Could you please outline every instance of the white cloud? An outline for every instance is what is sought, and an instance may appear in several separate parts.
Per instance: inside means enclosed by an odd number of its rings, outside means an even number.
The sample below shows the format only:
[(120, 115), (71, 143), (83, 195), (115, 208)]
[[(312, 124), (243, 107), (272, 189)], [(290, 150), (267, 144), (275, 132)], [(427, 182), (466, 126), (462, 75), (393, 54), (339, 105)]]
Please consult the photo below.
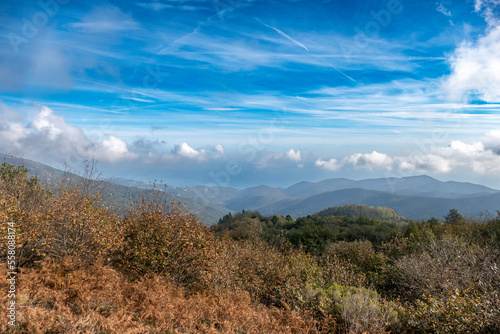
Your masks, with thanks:
[(444, 83), (444, 87), (448, 93), (449, 97), (454, 100), (461, 100), (466, 99), (472, 94), (477, 94), (479, 97), (488, 102), (496, 102), (500, 101), (500, 59), (498, 56), (500, 53), (500, 26), (491, 30), (487, 35), (480, 38), (475, 44), (469, 43), (464, 43), (458, 47), (451, 59), (451, 66), (452, 72), (446, 79)]
[(213, 159), (226, 158), (227, 158), (224, 148), (221, 144), (215, 144), (211, 150), (213, 154)]
[(51, 109), (45, 106), (41, 106), (40, 110), (36, 112), (31, 122), (27, 122), (21, 115), (0, 104), (0, 117), (6, 121), (0, 127), (0, 151), (4, 153), (20, 154), (45, 161), (49, 159), (63, 161), (71, 159), (80, 164), (82, 160), (95, 158), (107, 162), (116, 162), (135, 158), (137, 155), (130, 152), (125, 142), (116, 136), (108, 136), (104, 139), (89, 139), (80, 128), (66, 123), (63, 117), (55, 115)]
[(319, 167), (328, 170), (334, 171), (340, 169), (343, 165), (333, 158), (327, 161), (326, 161), (321, 158), (320, 158), (316, 160), (315, 165), (317, 167)]
[(445, 173), (451, 171), (451, 162), (448, 160), (438, 155), (432, 154), (428, 154), (426, 155), (415, 155), (407, 157), (401, 157), (395, 158), (396, 167), (403, 171), (435, 172), (440, 173)]
[(308, 52), (309, 52), (309, 49), (302, 43), (294, 39), (282, 31), (276, 28), (266, 24), (259, 19), (258, 18), (254, 18), (268, 28), (272, 29), (282, 36), (289, 40), (290, 41), (294, 44), (304, 49)]
[(480, 174), (495, 173), (500, 173), (500, 156), (494, 151), (494, 147), (487, 147), (481, 142), (477, 142), (470, 144), (465, 143), (461, 141), (453, 141), (446, 147), (437, 149), (436, 153), (441, 155), (444, 158), (449, 160), (451, 165), (458, 167), (464, 167), (470, 169), (475, 172)]
[(184, 159), (199, 162), (204, 162), (210, 160), (227, 159), (224, 148), (221, 144), (195, 149), (185, 142), (175, 146), (170, 152), (164, 153), (160, 152), (161, 147), (167, 143), (163, 140), (150, 140), (143, 138), (137, 140), (129, 146), (126, 141), (114, 135), (102, 133), (90, 138), (78, 127), (67, 123), (63, 117), (56, 115), (50, 108), (43, 106), (34, 114), (31, 120), (27, 120), (20, 114), (0, 103), (0, 117), (3, 121), (0, 125), (0, 152), (10, 154), (21, 155), (44, 162), (66, 162), (70, 164), (77, 164), (87, 159), (96, 159), (103, 162), (115, 163), (127, 160), (132, 160), (141, 157), (148, 163), (161, 162), (178, 162)]
[(290, 162), (298, 162), (302, 160), (302, 155), (300, 150), (289, 149), (287, 152), (275, 153), (269, 153), (260, 158), (255, 164), (256, 168), (260, 168), (277, 167), (281, 166), (285, 163)]
[(500, 59), (498, 56), (500, 53), (500, 29), (499, 20), (495, 18), (494, 12), (500, 4), (500, 0), (476, 0), (475, 7), (477, 11), (482, 13), (488, 23), (489, 27), (485, 35), (480, 37), (475, 43), (469, 42), (463, 42), (455, 51), (449, 60), (451, 64), (451, 74), (445, 78), (443, 85), (445, 90), (450, 98), (454, 100), (468, 100), (471, 96), (475, 96), (488, 102), (496, 102), (500, 101)]
[(215, 150), (221, 153), (224, 153), (224, 147), (222, 145), (218, 144), (217, 143), (214, 147)]
[(207, 152), (203, 149), (196, 150), (184, 142), (184, 143), (175, 146), (172, 152), (177, 155), (190, 159), (200, 161), (204, 161), (208, 159)]
[(203, 148), (199, 148), (195, 149), (185, 142), (174, 146), (171, 152), (163, 155), (162, 159), (169, 162), (176, 161), (180, 158), (200, 162), (205, 162), (211, 160), (223, 159), (227, 158), (225, 153), (224, 148), (221, 144), (217, 144), (213, 146), (207, 146)]
[(438, 7), (435, 9), (439, 12), (446, 16), (450, 17), (452, 15), (450, 10), (445, 7), (443, 3), (439, 3)]
[(484, 144), (486, 149), (490, 150), (494, 153), (498, 155), (500, 155), (500, 130), (494, 130), (496, 131), (491, 131), (487, 133), (484, 139)]
[(115, 162), (127, 159), (135, 158), (136, 154), (129, 152), (127, 145), (124, 141), (117, 137), (113, 136), (109, 136), (108, 138), (100, 141), (94, 145), (93, 150), (94, 157), (99, 160), (102, 160), (110, 162)]
[(295, 161), (299, 161), (303, 158), (301, 158), (301, 154), (300, 150), (294, 151), (296, 150), (290, 149), (287, 153), (286, 151), (286, 157), (290, 160)]
[(79, 136), (79, 129), (76, 128), (67, 124), (62, 117), (57, 116), (53, 114), (52, 110), (48, 107), (42, 106), (41, 110), (34, 118), (31, 124), (31, 127), (41, 133), (45, 133), (49, 140), (55, 140), (59, 135), (63, 133), (67, 133), (75, 136)]
[(493, 25), (497, 24), (498, 20), (495, 16), (495, 11), (498, 6), (500, 6), (500, 0), (475, 0), (475, 10), (476, 12), (480, 12), (485, 18), (488, 23), (488, 24)]
[(138, 23), (128, 14), (122, 12), (118, 7), (110, 5), (103, 5), (95, 8), (79, 22), (70, 24), (71, 27), (82, 31), (96, 33), (107, 33), (119, 31), (124, 31), (137, 30), (140, 28)]
[(348, 156), (339, 161), (335, 159), (327, 161), (320, 158), (316, 162), (314, 166), (329, 170), (338, 170), (343, 167), (351, 165), (357, 168), (364, 168), (370, 170), (376, 169), (391, 170), (399, 170), (405, 172), (446, 173), (459, 170), (471, 171), (478, 174), (500, 174), (500, 131), (490, 131), (479, 141), (471, 143), (467, 143), (457, 140), (451, 141), (448, 145), (435, 147), (431, 148), (428, 152), (424, 153), (411, 154), (407, 156), (392, 156), (374, 151), (371, 153), (357, 153)]
[(382, 168), (391, 169), (393, 161), (387, 154), (377, 152), (373, 151), (372, 153), (366, 154), (357, 153), (345, 158), (343, 161), (344, 164), (349, 163), (356, 167), (361, 167), (366, 168), (370, 170), (378, 168)]

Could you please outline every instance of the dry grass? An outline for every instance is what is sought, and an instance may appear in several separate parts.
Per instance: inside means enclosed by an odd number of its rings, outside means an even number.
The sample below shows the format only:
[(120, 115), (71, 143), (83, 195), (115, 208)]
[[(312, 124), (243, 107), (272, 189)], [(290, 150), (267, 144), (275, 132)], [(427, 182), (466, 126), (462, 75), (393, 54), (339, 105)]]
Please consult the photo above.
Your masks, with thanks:
[[(25, 269), (18, 275), (18, 295), (17, 331), (9, 330), (3, 321), (0, 329), (4, 333), (192, 333), (316, 333), (317, 324), (312, 318), (304, 317), (293, 311), (274, 308), (252, 303), (247, 293), (239, 292), (216, 294), (195, 294), (186, 296), (183, 289), (173, 285), (160, 275), (151, 275), (136, 281), (128, 280), (115, 270), (105, 266), (95, 266), (77, 269), (67, 260), (59, 264), (44, 262), (40, 268)], [(6, 311), (4, 307), (0, 311), (0, 317), (6, 320)], [(2, 293), (0, 302), (5, 305), (8, 297)], [(0, 284), (0, 290), (7, 291), (6, 281)], [(6, 269), (2, 267), (0, 275), (6, 277)]]

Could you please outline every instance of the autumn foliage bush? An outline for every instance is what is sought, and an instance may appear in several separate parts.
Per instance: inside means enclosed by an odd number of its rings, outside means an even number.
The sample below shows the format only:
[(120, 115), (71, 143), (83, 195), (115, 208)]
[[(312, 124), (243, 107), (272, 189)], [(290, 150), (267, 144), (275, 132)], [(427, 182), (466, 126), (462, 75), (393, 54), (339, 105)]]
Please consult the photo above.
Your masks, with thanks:
[[(76, 182), (61, 182), (53, 192), (49, 192), (43, 189), (36, 178), (27, 176), (27, 170), (16, 168), (4, 168), (3, 175), (12, 175), (0, 181), (1, 192), (0, 203), (5, 220), (16, 222), (16, 233), (18, 264), (28, 266), (45, 257), (56, 259), (72, 257), (84, 264), (92, 263), (105, 260), (109, 251), (119, 246), (121, 240), (119, 234), (120, 224), (117, 217), (100, 202), (100, 191), (93, 193), (86, 191), (82, 191), (88, 181)], [(6, 228), (4, 223), (1, 228)]]
[(208, 228), (200, 224), (194, 215), (182, 211), (173, 203), (167, 206), (163, 203), (159, 194), (150, 201), (143, 200), (133, 204), (131, 210), (124, 220), (123, 225), (123, 246), (118, 254), (118, 262), (142, 275), (151, 272), (167, 275), (175, 283), (191, 289), (209, 288), (214, 279), (215, 271), (214, 265), (217, 257), (218, 243), (213, 234), (209, 233)]

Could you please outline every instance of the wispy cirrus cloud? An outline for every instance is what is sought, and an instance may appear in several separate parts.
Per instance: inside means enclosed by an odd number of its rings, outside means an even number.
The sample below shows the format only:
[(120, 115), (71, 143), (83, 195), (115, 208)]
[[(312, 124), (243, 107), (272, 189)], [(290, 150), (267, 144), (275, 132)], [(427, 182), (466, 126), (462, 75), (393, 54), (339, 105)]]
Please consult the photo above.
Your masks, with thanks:
[(132, 31), (140, 29), (140, 24), (129, 14), (124, 13), (122, 10), (115, 6), (107, 4), (108, 5), (97, 6), (89, 13), (83, 17), (81, 21), (69, 24), (70, 27), (84, 32), (93, 33), (109, 33), (123, 31)]

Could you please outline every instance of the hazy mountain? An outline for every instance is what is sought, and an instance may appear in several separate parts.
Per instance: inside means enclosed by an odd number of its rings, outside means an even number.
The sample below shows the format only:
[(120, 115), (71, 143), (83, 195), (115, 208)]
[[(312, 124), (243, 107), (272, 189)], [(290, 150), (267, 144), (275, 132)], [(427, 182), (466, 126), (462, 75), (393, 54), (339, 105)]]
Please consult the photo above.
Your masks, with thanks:
[(342, 178), (334, 179), (330, 179), (314, 183), (310, 182), (301, 182), (283, 190), (283, 193), (291, 197), (304, 198), (330, 191), (356, 188), (394, 193), (394, 194), (413, 195), (428, 197), (458, 198), (467, 195), (478, 195), (489, 194), (498, 192), (498, 190), (493, 189), (483, 186), (465, 182), (459, 182), (451, 181), (443, 182), (428, 176), (414, 176), (414, 177), (369, 179), (356, 181)]
[(218, 205), (225, 206), (227, 201), (229, 201), (235, 198), (240, 191), (237, 189), (228, 187), (208, 186), (182, 187), (168, 186), (166, 191), (169, 191), (176, 195), (198, 201), (210, 203), (214, 203)]
[(235, 194), (235, 198), (230, 200), (226, 202), (226, 207), (233, 210), (238, 211), (243, 209), (248, 210), (254, 210), (263, 206), (286, 199), (290, 199), (290, 197), (284, 195), (281, 189), (277, 188), (269, 187), (264, 185), (260, 185), (260, 186), (248, 188), (241, 190)]
[[(207, 186), (187, 187), (158, 187), (166, 192), (167, 199), (177, 201), (190, 208), (203, 222), (212, 224), (230, 211), (257, 210), (265, 215), (276, 214), (290, 215), (297, 217), (315, 213), (330, 207), (352, 204), (386, 207), (394, 209), (398, 214), (411, 219), (428, 219), (432, 217), (441, 218), (453, 207), (463, 214), (476, 214), (487, 210), (493, 213), (500, 208), (500, 191), (480, 185), (464, 182), (440, 181), (428, 176), (416, 176), (414, 177), (368, 179), (359, 181), (340, 178), (324, 180), (319, 182), (300, 182), (287, 188), (279, 188), (262, 185), (240, 190), (228, 187)], [(105, 186), (106, 193), (124, 208), (132, 199), (136, 199), (151, 188), (152, 184), (118, 177)], [(52, 180), (65, 176), (64, 172), (30, 160), (22, 160), (23, 164), (31, 170), (30, 174), (37, 175), (44, 180)], [(20, 159), (4, 156), (6, 162), (19, 163)], [(72, 173), (70, 177), (78, 177)]]
[(302, 200), (284, 200), (258, 209), (258, 211), (265, 215), (278, 214), (289, 214), (293, 217), (299, 217), (315, 213), (329, 207), (339, 206), (349, 204), (361, 204), (373, 206), (385, 206), (394, 209), (398, 214), (410, 219), (427, 219), (434, 217), (441, 219), (447, 214), (450, 209), (455, 208), (462, 214), (478, 214), (485, 211), (493, 213), (500, 208), (500, 193), (496, 193), (468, 198), (460, 198), (456, 199), (446, 198), (436, 198), (408, 195), (401, 195), (378, 191), (362, 189), (344, 189), (315, 195)]
[[(116, 181), (122, 184), (116, 184), (112, 178), (111, 182), (107, 180), (101, 180), (97, 181), (102, 190), (103, 197), (110, 205), (114, 206), (117, 212), (121, 214), (125, 214), (130, 202), (140, 199), (143, 195), (147, 197), (151, 196), (152, 192), (149, 188), (152, 186), (143, 182), (124, 179), (120, 179)], [(196, 215), (200, 221), (210, 225), (216, 223), (220, 217), (228, 213), (229, 210), (222, 206), (209, 202), (182, 197), (174, 193), (175, 187), (173, 187), (172, 192), (166, 190), (164, 197), (167, 202), (175, 201)], [(81, 176), (69, 172), (65, 172), (37, 162), (25, 159), (16, 158), (11, 156), (0, 154), (0, 163), (4, 161), (16, 165), (22, 165), (30, 170), (29, 175), (35, 175), (43, 182), (47, 182), (52, 183), (63, 178), (67, 178), (78, 181), (83, 180)], [(124, 186), (123, 183), (128, 184), (137, 184), (139, 187)], [(163, 187), (160, 186), (157, 188), (163, 191)]]

